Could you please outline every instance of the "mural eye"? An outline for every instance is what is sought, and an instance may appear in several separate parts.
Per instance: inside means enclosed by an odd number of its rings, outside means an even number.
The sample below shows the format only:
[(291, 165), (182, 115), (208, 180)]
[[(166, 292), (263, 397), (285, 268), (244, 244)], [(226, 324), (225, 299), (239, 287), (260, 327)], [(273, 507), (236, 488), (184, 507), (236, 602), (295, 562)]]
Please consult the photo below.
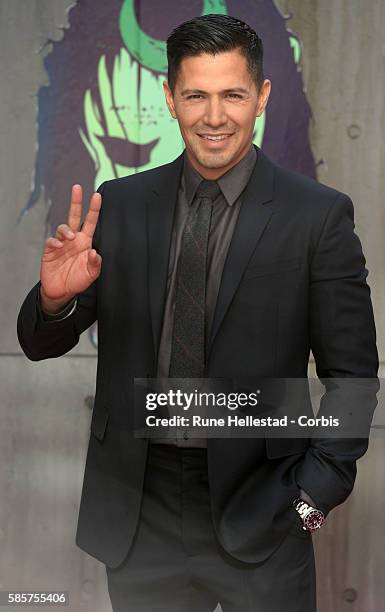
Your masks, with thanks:
[(105, 149), (106, 153), (112, 162), (115, 164), (131, 167), (148, 164), (150, 160), (150, 156), (153, 149), (159, 141), (159, 138), (155, 139), (148, 143), (144, 144), (133, 143), (129, 140), (121, 138), (106, 136), (98, 136)]
[(159, 19), (159, 13), (154, 10), (154, 3), (147, 0), (123, 0), (119, 21), (121, 37), (129, 53), (145, 67), (156, 72), (167, 73), (166, 39), (172, 30), (181, 23), (199, 15), (210, 13), (227, 14), (227, 7), (225, 0), (189, 0), (189, 2), (180, 2), (173, 0), (162, 0), (162, 19)]
[(201, 0), (189, 0), (189, 2), (175, 2), (175, 0), (162, 0), (162, 19), (159, 18), (159, 12), (154, 9), (154, 0), (125, 0), (126, 10), (130, 9), (134, 14), (136, 18), (138, 26), (147, 35), (155, 39), (165, 41), (172, 30), (183, 22), (191, 19), (206, 12), (213, 12), (209, 9), (218, 8), (212, 5), (219, 5), (217, 1), (205, 2)]

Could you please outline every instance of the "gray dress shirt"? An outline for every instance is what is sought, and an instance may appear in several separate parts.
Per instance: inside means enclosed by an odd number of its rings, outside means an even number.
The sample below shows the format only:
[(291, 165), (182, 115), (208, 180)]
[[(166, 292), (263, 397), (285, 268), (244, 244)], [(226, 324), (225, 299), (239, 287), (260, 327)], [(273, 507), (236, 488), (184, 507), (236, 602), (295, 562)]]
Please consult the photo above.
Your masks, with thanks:
[[(206, 344), (210, 334), (223, 268), (242, 202), (242, 195), (248, 183), (256, 162), (257, 154), (255, 149), (252, 145), (247, 154), (234, 166), (217, 180), (221, 192), (214, 202), (209, 233), (207, 265), (206, 300), (205, 316), (206, 322)], [(196, 192), (199, 185), (204, 178), (195, 169), (189, 161), (185, 152), (183, 167), (176, 206), (171, 243), (165, 308), (158, 357), (157, 378), (168, 378), (171, 352), (174, 311), (175, 305), (177, 266), (181, 247), (183, 231), (190, 207), (196, 207), (198, 203)], [(176, 438), (153, 439), (152, 443), (172, 444), (183, 447), (207, 447), (205, 439), (188, 437), (188, 431), (178, 430)], [(171, 415), (175, 414), (169, 409)]]

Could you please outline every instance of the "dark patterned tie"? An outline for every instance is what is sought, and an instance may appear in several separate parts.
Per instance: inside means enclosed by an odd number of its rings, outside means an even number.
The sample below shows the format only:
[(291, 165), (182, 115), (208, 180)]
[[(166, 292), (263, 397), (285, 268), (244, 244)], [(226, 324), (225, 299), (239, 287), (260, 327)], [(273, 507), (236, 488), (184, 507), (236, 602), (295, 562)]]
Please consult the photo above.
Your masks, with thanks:
[(205, 307), (207, 252), (210, 223), (213, 202), (220, 193), (220, 188), (216, 181), (203, 180), (199, 185), (196, 195), (197, 202), (192, 207), (187, 219), (182, 238), (181, 250), (178, 263), (176, 286), (176, 294), (169, 377), (178, 378), (203, 378), (205, 361)]

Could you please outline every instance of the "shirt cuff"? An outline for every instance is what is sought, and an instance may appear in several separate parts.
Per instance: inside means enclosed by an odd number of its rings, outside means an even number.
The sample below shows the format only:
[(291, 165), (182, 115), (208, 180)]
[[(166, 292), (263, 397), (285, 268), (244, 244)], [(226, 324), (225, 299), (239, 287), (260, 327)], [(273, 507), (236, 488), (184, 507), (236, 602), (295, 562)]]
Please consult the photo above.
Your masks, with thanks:
[(37, 299), (37, 304), (39, 315), (41, 320), (50, 322), (61, 321), (65, 319), (71, 315), (76, 310), (78, 298), (74, 298), (65, 306), (63, 310), (57, 313), (53, 314), (46, 313), (42, 310), (40, 298), (40, 286), (39, 289)]

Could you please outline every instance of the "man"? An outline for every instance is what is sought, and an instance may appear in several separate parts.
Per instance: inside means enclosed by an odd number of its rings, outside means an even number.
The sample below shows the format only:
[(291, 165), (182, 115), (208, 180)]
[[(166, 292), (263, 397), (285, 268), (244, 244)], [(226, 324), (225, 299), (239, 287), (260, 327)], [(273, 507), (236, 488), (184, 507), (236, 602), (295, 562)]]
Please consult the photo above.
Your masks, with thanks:
[(347, 195), (274, 165), (252, 142), (255, 118), (265, 110), (272, 84), (263, 77), (261, 40), (249, 26), (229, 16), (206, 15), (180, 25), (168, 39), (168, 82), (163, 83), (169, 112), (178, 122), (186, 146), (184, 154), (171, 163), (137, 175), (105, 182), (91, 199), (90, 208), (81, 228), (81, 186), (73, 186), (69, 217), (46, 242), (41, 265), (41, 277), (22, 305), (18, 320), (18, 338), (25, 353), (32, 361), (60, 356), (75, 346), (81, 333), (98, 319), (98, 364), (96, 392), (77, 533), (77, 545), (106, 564), (109, 590), (114, 610), (211, 611), (219, 601), (224, 612), (243, 610), (309, 612), (315, 610), (315, 579), (311, 530), (319, 527), (332, 508), (344, 501), (353, 488), (357, 460), (367, 449), (367, 439), (249, 438), (191, 438), (186, 434), (148, 440), (135, 437), (133, 379), (150, 377), (201, 378), (273, 377), (306, 378), (309, 353), (312, 348), (319, 377), (376, 377), (378, 365), (372, 307), (361, 246), (354, 232), (352, 205)]

